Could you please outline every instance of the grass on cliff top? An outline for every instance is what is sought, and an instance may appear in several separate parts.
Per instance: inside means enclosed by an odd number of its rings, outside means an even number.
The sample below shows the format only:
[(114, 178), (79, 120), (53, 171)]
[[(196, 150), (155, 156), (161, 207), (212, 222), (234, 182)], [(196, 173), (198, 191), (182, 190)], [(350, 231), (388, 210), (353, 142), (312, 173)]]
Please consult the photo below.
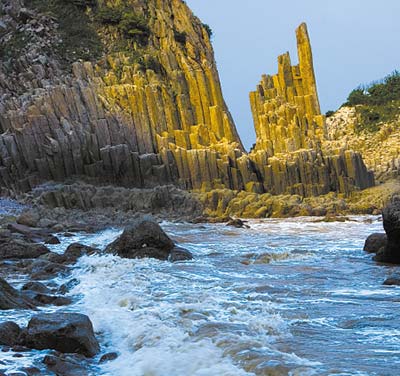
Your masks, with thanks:
[(347, 101), (344, 105), (355, 107), (359, 118), (358, 124), (356, 126), (356, 132), (375, 132), (379, 131), (381, 123), (385, 123), (392, 122), (398, 118), (400, 114), (400, 71), (395, 71), (381, 80), (364, 86), (360, 86), (352, 91), (349, 95)]
[(86, 12), (86, 7), (95, 4), (92, 0), (26, 0), (25, 5), (31, 8), (34, 8), (40, 12), (53, 17), (59, 25), (59, 32), (61, 39), (60, 43), (54, 47), (54, 51), (49, 51), (58, 55), (64, 63), (69, 63), (79, 59), (86, 60), (96, 60), (102, 55), (103, 47), (100, 39)]

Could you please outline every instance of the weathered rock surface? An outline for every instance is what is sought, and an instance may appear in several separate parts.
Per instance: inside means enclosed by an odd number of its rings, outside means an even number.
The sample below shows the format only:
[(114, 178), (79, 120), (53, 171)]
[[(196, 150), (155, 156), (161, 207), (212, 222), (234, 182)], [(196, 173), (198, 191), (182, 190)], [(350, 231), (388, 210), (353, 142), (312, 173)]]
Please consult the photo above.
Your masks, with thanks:
[(193, 256), (190, 251), (189, 251), (184, 248), (177, 246), (175, 246), (171, 251), (169, 257), (168, 256), (168, 261), (174, 262), (192, 260), (193, 258)]
[(13, 346), (17, 344), (18, 342), (18, 338), (20, 334), (21, 330), (19, 326), (15, 323), (11, 321), (8, 321), (0, 323), (0, 345)]
[(400, 264), (400, 200), (397, 200), (387, 206), (383, 211), (383, 226), (387, 236), (387, 243), (385, 247), (378, 252), (374, 259), (376, 261), (380, 262), (396, 264)]
[(265, 191), (274, 194), (296, 194), (302, 196), (316, 196), (326, 194), (330, 191), (348, 193), (356, 188), (363, 189), (374, 185), (373, 174), (367, 170), (363, 162), (361, 155), (345, 148), (333, 147), (328, 142), (325, 117), (321, 114), (313, 65), (311, 46), (306, 25), (302, 24), (296, 31), (299, 61), (299, 65), (292, 66), (289, 52), (278, 57), (278, 74), (273, 76), (264, 75), (255, 92), (249, 93), (257, 138), (255, 147), (249, 156), (260, 168)]
[(9, 285), (4, 279), (0, 278), (0, 310), (16, 309), (20, 308), (22, 309), (33, 308), (34, 306), (33, 302), (26, 298), (19, 292)]
[(49, 313), (47, 314), (39, 314), (32, 317), (25, 332), (21, 336), (21, 340), (24, 345), (30, 348), (39, 349), (53, 349), (65, 353), (76, 353), (84, 355), (88, 357), (92, 357), (98, 353), (100, 348), (97, 340), (94, 334), (92, 324), (88, 317), (82, 314), (74, 313)]
[(48, 370), (57, 375), (64, 376), (85, 376), (89, 375), (88, 370), (82, 362), (83, 361), (78, 359), (70, 355), (64, 355), (56, 356), (52, 355), (48, 355), (43, 359), (43, 363), (47, 366)]
[[(373, 177), (366, 169), (359, 154), (343, 149), (335, 153), (322, 152), (320, 145), (325, 136), (324, 119), (320, 113), (312, 63), (311, 47), (304, 24), (297, 30), (300, 65), (292, 67), (287, 54), (279, 58), (279, 74), (271, 78), (265, 78), (251, 99), (257, 136), (256, 150), (249, 154), (245, 153), (230, 114), (224, 101), (209, 36), (206, 29), (181, 0), (136, 2), (125, 0), (137, 15), (146, 21), (146, 43), (128, 41), (115, 26), (90, 24), (106, 47), (102, 58), (92, 62), (76, 62), (67, 64), (52, 53), (60, 43), (57, 14), (53, 18), (28, 6), (29, 18), (22, 10), (23, 2), (14, 2), (13, 11), (3, 5), (4, 20), (7, 36), (18, 25), (20, 32), (32, 42), (21, 49), (13, 61), (9, 60), (0, 67), (0, 110), (0, 185), (4, 192), (28, 191), (42, 182), (52, 180), (59, 181), (78, 176), (98, 182), (141, 188), (172, 184), (184, 189), (208, 190), (224, 188), (257, 193), (292, 194), (315, 196), (333, 191), (347, 194), (356, 189), (373, 185)], [(24, 217), (20, 220), (27, 224), (35, 224), (36, 218)], [(0, 34), (0, 45), (8, 45), (9, 40)], [(126, 42), (128, 48), (118, 50), (118, 42)], [(80, 201), (69, 204), (81, 205)]]
[(154, 258), (162, 260), (167, 260), (169, 257), (174, 246), (174, 243), (156, 222), (152, 219), (148, 217), (139, 219), (122, 233), (121, 236), (112, 243), (106, 247), (106, 252), (116, 254), (124, 258)]
[(392, 179), (398, 179), (400, 172), (400, 147), (398, 142), (400, 135), (399, 121), (379, 123), (379, 129), (373, 132), (369, 131), (360, 131), (359, 128), (362, 128), (362, 121), (359, 116), (357, 108), (353, 107), (343, 106), (331, 116), (327, 118), (327, 127), (328, 137), (333, 143), (342, 144), (347, 144), (349, 148), (362, 154), (365, 163), (368, 169), (372, 170), (376, 176), (376, 180), (382, 182)]
[(0, 260), (11, 259), (29, 259), (36, 258), (42, 255), (46, 254), (50, 252), (48, 248), (40, 244), (30, 243), (22, 240), (9, 238), (4, 241), (0, 243)]
[(387, 243), (387, 238), (386, 234), (382, 233), (374, 233), (369, 236), (366, 240), (364, 246), (364, 251), (368, 252), (369, 253), (376, 253), (381, 249), (385, 247)]
[(392, 286), (400, 286), (400, 276), (393, 276), (388, 278), (384, 281), (383, 285)]

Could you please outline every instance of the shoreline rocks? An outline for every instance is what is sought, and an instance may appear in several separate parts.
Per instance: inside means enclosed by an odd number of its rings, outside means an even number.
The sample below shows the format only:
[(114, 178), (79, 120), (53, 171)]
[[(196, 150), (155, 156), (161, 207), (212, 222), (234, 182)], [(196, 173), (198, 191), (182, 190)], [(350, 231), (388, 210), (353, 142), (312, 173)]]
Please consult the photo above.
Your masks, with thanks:
[(373, 233), (366, 239), (363, 250), (366, 252), (371, 253), (376, 253), (386, 246), (387, 242), (387, 235), (383, 233)]
[(131, 226), (127, 227), (121, 235), (113, 242), (106, 247), (105, 252), (115, 254), (124, 258), (153, 258), (161, 260), (174, 260), (176, 261), (189, 260), (193, 258), (189, 251), (180, 248), (176, 248), (174, 243), (153, 218), (147, 216), (135, 221)]
[(389, 204), (383, 211), (383, 226), (387, 236), (387, 242), (384, 248), (379, 251), (373, 259), (378, 262), (394, 264), (400, 264), (400, 200), (396, 200)]
[(95, 337), (92, 324), (89, 318), (85, 315), (77, 313), (43, 313), (33, 316), (29, 323), (27, 329), (22, 334), (21, 342), (27, 347), (40, 350), (45, 349), (53, 349), (65, 353), (75, 353), (82, 354), (88, 357), (94, 357), (100, 350), (99, 343)]

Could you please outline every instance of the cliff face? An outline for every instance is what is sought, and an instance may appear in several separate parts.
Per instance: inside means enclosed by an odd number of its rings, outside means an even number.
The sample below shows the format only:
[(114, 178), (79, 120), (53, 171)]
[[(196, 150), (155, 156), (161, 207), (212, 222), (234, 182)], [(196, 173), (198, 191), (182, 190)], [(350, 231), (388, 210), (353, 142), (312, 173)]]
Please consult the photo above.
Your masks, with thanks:
[(328, 138), (334, 143), (340, 143), (362, 154), (367, 167), (374, 172), (377, 180), (381, 182), (398, 178), (400, 174), (400, 146), (399, 142), (400, 136), (400, 117), (398, 114), (394, 120), (381, 122), (375, 131), (359, 130), (363, 128), (363, 122), (359, 115), (355, 107), (346, 106), (341, 108), (335, 113), (327, 119)]
[(325, 156), (320, 146), (325, 138), (325, 121), (319, 110), (310, 44), (304, 25), (298, 31), (300, 66), (291, 67), (288, 54), (279, 58), (279, 75), (265, 79), (251, 98), (257, 133), (257, 147), (250, 155), (245, 153), (234, 124), (223, 98), (208, 31), (181, 0), (133, 0), (117, 1), (53, 0), (48, 13), (48, 3), (42, 0), (6, 0), (1, 4), (0, 23), (0, 129), (0, 185), (4, 191), (28, 191), (40, 182), (79, 176), (99, 182), (109, 182), (135, 187), (148, 187), (171, 183), (183, 188), (208, 190), (218, 188), (263, 192), (314, 195), (335, 191), (346, 192), (373, 184), (359, 154), (343, 151), (334, 156)]
[(302, 24), (296, 31), (299, 65), (292, 66), (289, 52), (278, 57), (278, 74), (271, 76), (264, 75), (255, 92), (250, 93), (250, 100), (257, 137), (257, 141), (253, 151), (250, 155), (260, 167), (266, 191), (278, 194), (287, 193), (305, 196), (320, 195), (333, 191), (347, 193), (357, 187), (363, 189), (373, 185), (374, 181), (373, 176), (365, 167), (361, 155), (345, 148), (335, 148), (328, 142), (325, 117), (321, 114), (313, 65), (312, 51), (306, 25)]

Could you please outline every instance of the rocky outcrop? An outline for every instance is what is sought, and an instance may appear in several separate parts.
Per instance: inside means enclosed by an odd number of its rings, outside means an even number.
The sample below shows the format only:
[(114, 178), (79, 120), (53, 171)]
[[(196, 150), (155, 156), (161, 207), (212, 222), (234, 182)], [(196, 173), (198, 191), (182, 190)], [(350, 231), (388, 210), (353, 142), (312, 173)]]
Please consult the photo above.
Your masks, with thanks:
[(375, 126), (379, 129), (372, 131), (362, 131), (362, 120), (359, 115), (359, 111), (357, 107), (343, 106), (327, 119), (328, 138), (334, 143), (339, 144), (345, 144), (350, 148), (362, 154), (363, 158), (368, 169), (372, 170), (376, 176), (376, 180), (382, 182), (392, 179), (397, 179), (400, 174), (400, 147), (398, 141), (400, 137), (399, 119), (392, 121), (382, 122)]
[(0, 278), (0, 310), (16, 309), (21, 308), (25, 309), (29, 308), (33, 308), (34, 306), (33, 302), (32, 302), (11, 286), (7, 283), (4, 279)]
[[(0, 181), (3, 192), (28, 191), (42, 182), (50, 180), (63, 181), (68, 178), (79, 176), (87, 180), (140, 188), (171, 184), (185, 189), (206, 191), (223, 188), (259, 193), (313, 195), (325, 194), (331, 191), (345, 193), (373, 185), (373, 177), (367, 171), (359, 154), (346, 150), (328, 154), (321, 150), (325, 135), (325, 119), (320, 113), (310, 45), (305, 24), (297, 30), (300, 64), (292, 68), (288, 54), (279, 57), (279, 75), (264, 78), (257, 91), (251, 95), (257, 138), (256, 148), (251, 154), (245, 153), (230, 114), (224, 101), (208, 32), (182, 0), (154, 1), (128, 0), (112, 3), (98, 0), (97, 7), (76, 6), (73, 1), (53, 9), (54, 17), (46, 15), (40, 1), (26, 9), (20, 0), (8, 0), (3, 5), (5, 31), (0, 35), (0, 46), (14, 45), (17, 55), (12, 58), (5, 54), (0, 70)], [(74, 61), (73, 56), (64, 53), (76, 42), (60, 36), (68, 26), (63, 19), (63, 10), (66, 6), (79, 20), (87, 38), (92, 37), (85, 47), (96, 57), (95, 45), (103, 51), (92, 61)], [(29, 35), (30, 46), (20, 45), (17, 35)], [(86, 58), (81, 44), (70, 53)], [(132, 30), (124, 30), (123, 18), (130, 17)]]
[(394, 264), (400, 264), (400, 200), (396, 200), (385, 208), (383, 212), (383, 224), (387, 237), (387, 242), (384, 248), (379, 251), (374, 258), (375, 261)]
[(303, 196), (313, 196), (325, 194), (331, 191), (347, 193), (357, 188), (362, 189), (372, 186), (374, 182), (373, 174), (367, 170), (363, 162), (361, 155), (345, 148), (334, 150), (328, 142), (325, 117), (321, 114), (313, 65), (311, 46), (306, 25), (302, 24), (296, 31), (299, 63), (293, 67), (288, 53), (278, 57), (278, 74), (271, 76), (264, 75), (255, 92), (250, 93), (250, 99), (257, 139), (254, 149), (250, 156), (260, 168), (265, 191), (275, 194), (297, 194)]
[(386, 246), (387, 244), (387, 235), (383, 233), (372, 233), (366, 240), (364, 246), (364, 251), (370, 253), (376, 253)]
[(182, 248), (176, 247), (174, 243), (158, 224), (151, 217), (145, 217), (135, 221), (130, 227), (126, 228), (122, 234), (112, 243), (107, 246), (106, 253), (112, 253), (124, 258), (155, 258), (161, 260), (179, 261), (192, 259), (192, 255), (186, 250)]
[(27, 347), (41, 350), (44, 349), (53, 349), (65, 353), (77, 353), (82, 354), (88, 357), (94, 357), (99, 351), (100, 347), (94, 335), (92, 324), (88, 317), (82, 314), (74, 313), (43, 313), (32, 317), (25, 332), (21, 336), (21, 341)]

